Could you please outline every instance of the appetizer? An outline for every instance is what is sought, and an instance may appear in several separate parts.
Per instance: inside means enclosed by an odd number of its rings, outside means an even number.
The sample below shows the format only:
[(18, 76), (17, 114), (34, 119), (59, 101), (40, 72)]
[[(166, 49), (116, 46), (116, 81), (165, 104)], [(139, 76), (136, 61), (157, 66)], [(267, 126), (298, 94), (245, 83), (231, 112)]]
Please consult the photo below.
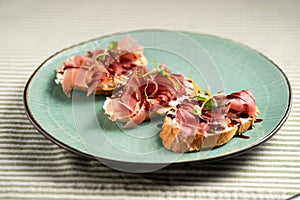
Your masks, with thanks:
[(56, 69), (56, 83), (62, 85), (62, 89), (66, 96), (70, 97), (71, 90), (80, 90), (87, 91), (87, 96), (93, 93), (100, 94), (106, 94), (110, 95), (114, 89), (123, 85), (127, 82), (129, 72), (138, 66), (147, 64), (147, 61), (143, 54), (143, 47), (131, 37), (127, 36), (118, 42), (114, 41), (110, 41), (108, 48), (104, 49), (96, 49), (88, 51), (85, 56), (70, 56), (61, 66)]
[(234, 135), (240, 135), (251, 127), (255, 121), (256, 117), (259, 113), (251, 90), (243, 90), (225, 96), (223, 92), (213, 96), (208, 93), (210, 92), (199, 92), (198, 95), (191, 99), (185, 99), (180, 102), (171, 102), (172, 106), (166, 114), (160, 134), (164, 147), (177, 153), (180, 153), (192, 151), (198, 151), (202, 148), (210, 148), (223, 145), (229, 141)]

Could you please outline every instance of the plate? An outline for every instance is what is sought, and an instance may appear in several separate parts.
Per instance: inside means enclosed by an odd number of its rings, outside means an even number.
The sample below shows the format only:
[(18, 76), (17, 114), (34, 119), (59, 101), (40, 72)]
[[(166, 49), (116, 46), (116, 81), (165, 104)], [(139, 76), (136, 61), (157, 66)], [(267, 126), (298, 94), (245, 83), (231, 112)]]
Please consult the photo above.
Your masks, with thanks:
[[(237, 155), (253, 148), (267, 140), (276, 133), (287, 119), (291, 106), (291, 90), (289, 82), (286, 76), (280, 68), (264, 55), (246, 46), (227, 39), (209, 35), (187, 32), (151, 29), (147, 29), (113, 34), (90, 40), (59, 51), (44, 61), (31, 76), (26, 85), (24, 92), (24, 105), (28, 117), (37, 130), (59, 146), (77, 154), (98, 159), (105, 164), (113, 168), (124, 171), (137, 172), (153, 171), (171, 164), (202, 163), (227, 158)], [(55, 70), (68, 57), (74, 55), (82, 55), (87, 51), (94, 48), (104, 48), (108, 41), (121, 39), (125, 35), (129, 35), (134, 38), (145, 47), (144, 53), (149, 61), (165, 62), (169, 66), (177, 73), (182, 73), (188, 76), (191, 71), (197, 71), (195, 79), (200, 85), (216, 91), (221, 89), (228, 93), (239, 91), (243, 89), (251, 89), (256, 99), (257, 105), (261, 113), (259, 117), (264, 120), (260, 123), (256, 123), (254, 128), (244, 133), (250, 138), (246, 139), (236, 137), (221, 147), (191, 153), (177, 154), (164, 149), (159, 138), (159, 121), (152, 120), (130, 130), (120, 129), (116, 124), (109, 121), (103, 111), (102, 106), (106, 96), (87, 96), (81, 92), (73, 92), (72, 98), (67, 98), (63, 93), (61, 87), (54, 82), (55, 76)]]

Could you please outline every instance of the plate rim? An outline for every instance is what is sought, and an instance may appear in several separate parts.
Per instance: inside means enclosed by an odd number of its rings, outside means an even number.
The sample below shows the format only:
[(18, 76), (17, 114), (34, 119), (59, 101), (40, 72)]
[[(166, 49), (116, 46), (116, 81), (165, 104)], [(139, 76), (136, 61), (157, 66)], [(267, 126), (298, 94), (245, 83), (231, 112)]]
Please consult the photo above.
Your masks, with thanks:
[(253, 51), (257, 54), (261, 56), (272, 64), (280, 73), (283, 77), (287, 85), (288, 89), (288, 104), (284, 114), (277, 125), (266, 135), (258, 141), (255, 142), (246, 147), (238, 149), (235, 151), (228, 153), (221, 154), (216, 156), (201, 159), (182, 161), (176, 161), (172, 163), (144, 162), (138, 162), (110, 159), (98, 157), (81, 151), (69, 145), (62, 142), (43, 129), (43, 128), (35, 119), (32, 113), (28, 104), (28, 92), (31, 82), (40, 69), (44, 66), (44, 64), (52, 58), (61, 53), (65, 51), (87, 43), (107, 38), (116, 34), (127, 33), (137, 31), (164, 30), (168, 29), (135, 29), (137, 30), (132, 30), (112, 33), (90, 39), (70, 46), (57, 51), (50, 56), (41, 63), (35, 70), (27, 81), (23, 93), (23, 102), (26, 116), (34, 127), (43, 135), (53, 143), (60, 147), (77, 155), (87, 158), (91, 159), (104, 160), (110, 162), (128, 165), (134, 165), (138, 164), (147, 165), (166, 165), (164, 164), (172, 165), (193, 164), (197, 164), (218, 161), (234, 157), (247, 152), (251, 150), (265, 142), (275, 135), (281, 128), (288, 118), (291, 110), (292, 104), (292, 91), (290, 82), (287, 76), (281, 68), (272, 60), (262, 53), (242, 43), (223, 37), (218, 36), (211, 34), (206, 34), (197, 32), (189, 31), (175, 30), (178, 32), (188, 34), (199, 35), (206, 36), (228, 41), (239, 45), (243, 47)]

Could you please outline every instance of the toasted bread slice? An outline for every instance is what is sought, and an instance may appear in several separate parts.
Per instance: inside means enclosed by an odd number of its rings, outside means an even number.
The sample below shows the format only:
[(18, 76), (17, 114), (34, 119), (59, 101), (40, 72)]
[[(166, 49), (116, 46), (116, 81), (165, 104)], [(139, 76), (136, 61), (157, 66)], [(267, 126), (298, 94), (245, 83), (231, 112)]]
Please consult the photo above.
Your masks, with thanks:
[[(234, 125), (228, 125), (224, 130), (212, 132), (209, 132), (208, 135), (203, 141), (201, 148), (211, 148), (223, 145), (230, 141), (234, 136), (239, 135), (247, 131), (253, 124), (255, 120), (255, 117), (250, 117), (248, 118), (240, 118), (240, 120), (241, 122)], [(198, 150), (196, 149), (191, 149), (194, 150)]]
[(185, 138), (179, 136), (179, 125), (176, 118), (172, 118), (165, 116), (164, 123), (161, 130), (160, 135), (163, 144), (166, 149), (173, 151), (177, 153), (181, 153), (193, 151), (199, 151), (200, 149), (211, 148), (223, 145), (230, 141), (234, 136), (241, 134), (249, 129), (253, 124), (255, 120), (255, 117), (244, 118), (240, 118), (238, 123), (232, 124), (228, 124), (223, 130), (217, 131), (212, 131), (208, 133), (206, 137), (198, 131), (192, 138)]

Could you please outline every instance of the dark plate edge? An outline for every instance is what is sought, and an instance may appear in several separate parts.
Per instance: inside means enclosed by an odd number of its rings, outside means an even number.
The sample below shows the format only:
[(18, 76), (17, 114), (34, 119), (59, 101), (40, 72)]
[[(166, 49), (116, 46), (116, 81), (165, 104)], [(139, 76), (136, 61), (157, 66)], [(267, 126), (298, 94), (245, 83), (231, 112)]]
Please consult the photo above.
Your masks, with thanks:
[[(176, 162), (169, 164), (172, 166), (190, 164), (192, 165), (199, 164), (227, 159), (247, 152), (251, 150), (271, 138), (281, 128), (288, 118), (292, 106), (292, 92), (290, 83), (286, 75), (280, 67), (273, 61), (263, 54), (256, 50), (244, 44), (225, 38), (209, 34), (205, 34), (187, 31), (177, 31), (179, 32), (189, 34), (200, 34), (206, 36), (218, 38), (232, 42), (240, 45), (253, 51), (263, 57), (275, 66), (280, 72), (283, 76), (287, 84), (288, 88), (289, 95), (288, 102), (288, 106), (283, 116), (277, 126), (263, 138), (259, 141), (247, 147), (228, 154), (223, 155), (205, 159), (201, 159), (197, 160)], [(60, 147), (78, 155), (82, 156), (86, 158), (102, 160), (109, 162), (118, 163), (130, 166), (135, 166), (136, 164), (145, 165), (150, 165), (154, 166), (159, 165), (165, 165), (169, 163), (149, 163), (141, 162), (141, 163), (121, 161), (106, 159), (102, 158), (98, 158), (92, 155), (85, 153), (67, 145), (53, 137), (50, 133), (46, 132), (35, 120), (32, 114), (28, 105), (27, 94), (30, 84), (35, 75), (44, 64), (53, 57), (62, 52), (80, 45), (90, 42), (105, 38), (118, 33), (118, 32), (102, 36), (85, 41), (81, 42), (58, 51), (49, 57), (43, 62), (42, 62), (30, 77), (27, 82), (24, 89), (23, 96), (24, 109), (28, 119), (37, 130), (48, 139)], [(163, 30), (161, 29), (142, 29), (143, 31), (148, 30)], [(137, 31), (141, 31), (140, 30), (131, 30), (127, 32)]]

